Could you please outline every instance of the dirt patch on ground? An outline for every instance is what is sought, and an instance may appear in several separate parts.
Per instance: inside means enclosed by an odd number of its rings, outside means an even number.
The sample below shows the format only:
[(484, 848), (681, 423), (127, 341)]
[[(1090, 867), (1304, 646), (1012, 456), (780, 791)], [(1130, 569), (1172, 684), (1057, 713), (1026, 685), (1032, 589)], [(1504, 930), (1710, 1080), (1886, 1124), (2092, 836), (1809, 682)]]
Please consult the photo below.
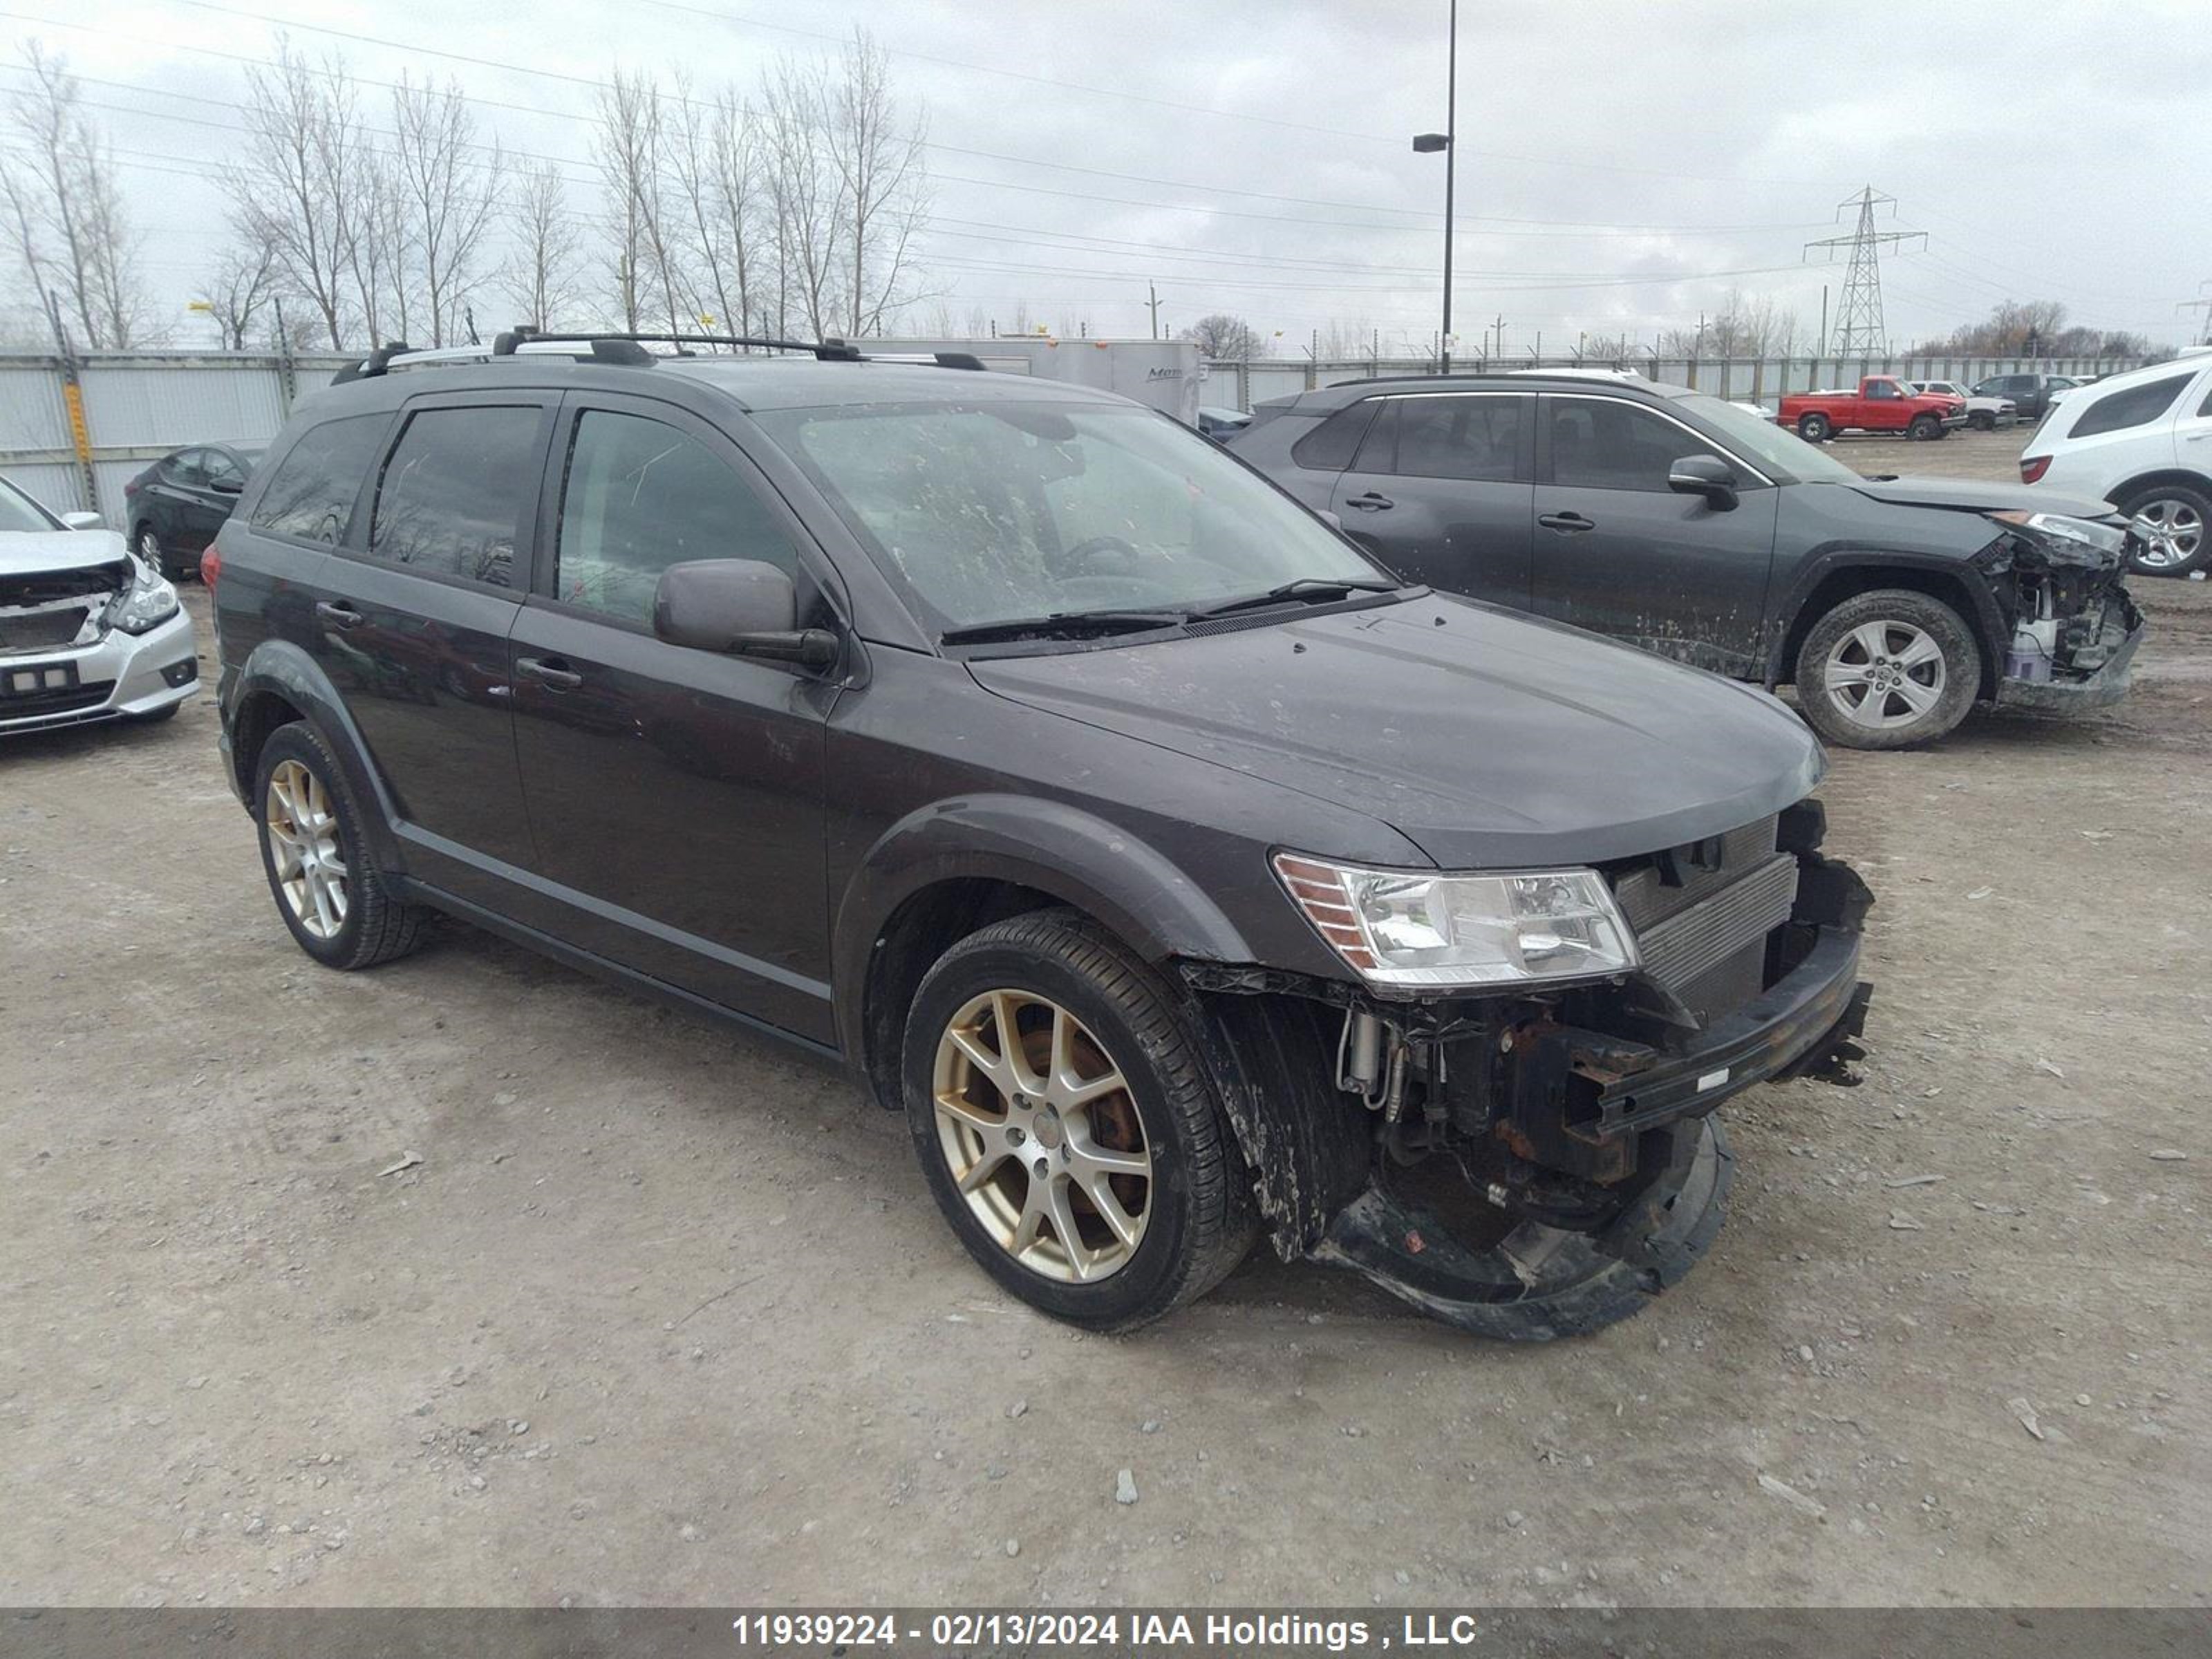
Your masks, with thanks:
[[(1873, 1057), (1862, 1088), (1765, 1087), (1729, 1109), (1741, 1165), (1732, 1218), (1705, 1265), (1641, 1318), (1587, 1341), (1526, 1352), (1468, 1341), (1324, 1270), (1254, 1261), (1206, 1303), (1132, 1340), (1075, 1335), (1006, 1301), (969, 1264), (931, 1208), (900, 1126), (834, 1074), (770, 1045), (664, 1012), (458, 927), (407, 963), (350, 978), (313, 968), (285, 937), (216, 762), (207, 702), (165, 727), (49, 737), (0, 750), (0, 1601), (20, 1602), (1004, 1601), (1840, 1603), (2191, 1601), (2212, 1585), (2211, 1313), (2203, 1060), (2212, 1036), (2212, 596), (2203, 585), (2142, 582), (2154, 629), (2130, 702), (2079, 724), (1984, 714), (1932, 752), (1835, 757), (1832, 841), (1872, 882)], [(1915, 465), (2017, 453), (2016, 435), (1911, 447)]]

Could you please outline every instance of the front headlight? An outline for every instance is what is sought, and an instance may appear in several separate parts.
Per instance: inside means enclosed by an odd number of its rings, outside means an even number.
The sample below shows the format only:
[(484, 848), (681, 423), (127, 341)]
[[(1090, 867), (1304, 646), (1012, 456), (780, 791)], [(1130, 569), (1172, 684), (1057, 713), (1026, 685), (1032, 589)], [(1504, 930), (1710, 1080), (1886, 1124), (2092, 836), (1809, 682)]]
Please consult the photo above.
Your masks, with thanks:
[(173, 584), (134, 558), (131, 562), (132, 582), (111, 603), (107, 617), (110, 626), (131, 634), (143, 634), (171, 618), (179, 610), (179, 599)]
[(1606, 976), (1632, 970), (1638, 963), (1635, 943), (1603, 878), (1589, 869), (1492, 875), (1425, 873), (1362, 869), (1283, 852), (1273, 863), (1291, 896), (1333, 948), (1366, 980), (1376, 984), (1436, 988), (1553, 981)]
[(2122, 528), (2057, 514), (2021, 510), (2008, 510), (1990, 514), (1991, 518), (2021, 531), (2056, 542), (2071, 544), (2115, 555), (2124, 552), (2127, 532)]

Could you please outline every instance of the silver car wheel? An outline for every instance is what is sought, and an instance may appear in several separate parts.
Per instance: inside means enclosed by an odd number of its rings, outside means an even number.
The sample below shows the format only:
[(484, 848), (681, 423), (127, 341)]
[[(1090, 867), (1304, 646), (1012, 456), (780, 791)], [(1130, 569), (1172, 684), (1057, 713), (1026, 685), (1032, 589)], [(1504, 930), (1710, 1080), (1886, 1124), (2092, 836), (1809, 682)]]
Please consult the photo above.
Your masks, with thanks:
[(2189, 502), (2173, 498), (2157, 498), (2145, 503), (2134, 514), (2133, 524), (2145, 543), (2136, 562), (2146, 568), (2161, 569), (2187, 563), (2202, 546), (2204, 527), (2199, 511)]
[(270, 838), (278, 888), (301, 927), (313, 938), (330, 939), (343, 927), (349, 908), (349, 873), (338, 834), (338, 821), (328, 791), (310, 769), (297, 761), (285, 760), (271, 771), (264, 806), (264, 824)]
[(1115, 1273), (1133, 1258), (1145, 1234), (1152, 1208), (1152, 1165), (1142, 1118), (1120, 1066), (1072, 1012), (1031, 992), (1004, 988), (970, 999), (949, 1023), (939, 1042), (933, 1079), (938, 1145), (958, 1191), (988, 1235), (1016, 1261), (1042, 1277), (1063, 1283), (1093, 1283)]
[(1929, 634), (1913, 624), (1896, 620), (1877, 620), (1863, 624), (1840, 638), (1831, 649), (1825, 667), (1825, 693), (1838, 713), (1856, 724), (1875, 729), (1894, 729), (1924, 719), (1942, 701), (1948, 673), (1941, 647)]

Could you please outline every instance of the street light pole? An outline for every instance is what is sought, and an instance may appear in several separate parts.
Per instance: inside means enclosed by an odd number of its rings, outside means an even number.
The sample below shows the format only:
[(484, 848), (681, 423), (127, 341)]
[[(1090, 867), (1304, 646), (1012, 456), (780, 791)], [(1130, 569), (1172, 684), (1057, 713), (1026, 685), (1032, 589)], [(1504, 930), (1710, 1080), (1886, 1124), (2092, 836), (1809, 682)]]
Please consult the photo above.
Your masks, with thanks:
[(1450, 0), (1448, 41), (1447, 127), (1445, 132), (1415, 135), (1412, 142), (1414, 152), (1425, 154), (1441, 151), (1446, 155), (1446, 204), (1444, 219), (1442, 326), (1439, 345), (1440, 372), (1449, 374), (1451, 368), (1450, 343), (1452, 326), (1454, 215), (1455, 173), (1456, 0)]

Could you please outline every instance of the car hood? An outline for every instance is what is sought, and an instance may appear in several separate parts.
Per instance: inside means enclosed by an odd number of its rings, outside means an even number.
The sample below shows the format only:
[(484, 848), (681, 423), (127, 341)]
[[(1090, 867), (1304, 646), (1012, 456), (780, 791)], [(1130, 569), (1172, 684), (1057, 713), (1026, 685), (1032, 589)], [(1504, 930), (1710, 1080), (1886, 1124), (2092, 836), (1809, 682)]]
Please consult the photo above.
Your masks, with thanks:
[(1811, 792), (1825, 769), (1819, 744), (1799, 720), (1771, 696), (1567, 629), (1439, 594), (1417, 601), (1317, 615), (1234, 631), (1103, 649), (970, 660), (970, 672), (989, 691), (1038, 708), (1296, 790), (1387, 823), (1443, 868), (1492, 868), (1587, 863), (1644, 854), (1717, 834), (1778, 811)]
[(85, 568), (122, 561), (128, 556), (126, 545), (118, 532), (100, 531), (0, 532), (0, 575), (27, 575)]
[(1878, 501), (1899, 505), (1984, 513), (2009, 510), (2045, 512), (2093, 519), (2108, 516), (2112, 509), (2106, 503), (2059, 496), (2024, 485), (1981, 483), (1937, 477), (1904, 477), (1883, 480), (1870, 479), (1844, 486)]

